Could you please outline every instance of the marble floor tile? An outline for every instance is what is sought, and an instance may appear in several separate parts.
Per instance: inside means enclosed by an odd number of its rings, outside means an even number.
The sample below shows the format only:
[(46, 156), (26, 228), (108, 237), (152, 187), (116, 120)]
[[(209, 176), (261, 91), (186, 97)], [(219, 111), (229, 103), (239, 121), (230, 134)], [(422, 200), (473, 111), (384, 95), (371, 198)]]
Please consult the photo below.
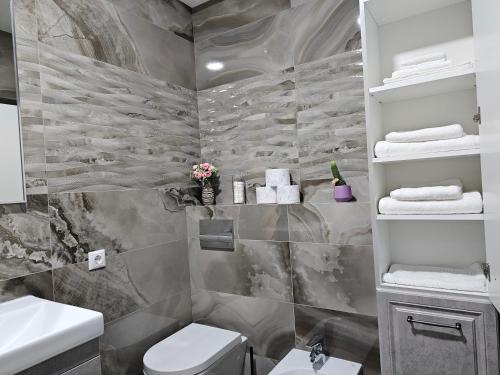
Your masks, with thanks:
[(361, 48), (361, 36), (359, 20), (359, 2), (356, 0), (318, 0), (307, 2), (292, 9), (289, 13), (293, 27), (291, 28), (294, 52), (294, 60), (296, 66), (304, 63), (321, 59), (344, 52)]
[(193, 310), (193, 321), (239, 332), (248, 338), (250, 346), (254, 347), (255, 354), (275, 359), (282, 359), (294, 345), (294, 327), (293, 304), (286, 303), (265, 299), (232, 295), (198, 290), (193, 290), (192, 294)]
[(192, 286), (196, 289), (201, 289), (245, 296), (268, 298), (289, 302), (293, 302), (290, 262), (290, 254), (288, 242), (280, 242), (244, 240), (235, 240), (235, 251), (201, 250), (199, 240), (190, 239), (190, 270)]
[(290, 8), (290, 0), (255, 0), (251, 1), (243, 0), (226, 0), (210, 6), (193, 14), (193, 24), (196, 41), (202, 40), (236, 28), (280, 12)]
[(306, 344), (314, 335), (321, 334), (325, 337), (327, 349), (332, 356), (363, 364), (363, 375), (380, 375), (380, 363), (379, 350), (378, 327), (377, 318), (303, 306), (299, 305), (295, 305), (295, 318), (296, 344), (298, 348), (306, 349)]
[(50, 235), (47, 198), (47, 195), (30, 195), (28, 199), (27, 203), (4, 205), (0, 205), (0, 280), (4, 279), (8, 279), (51, 269), (51, 258)]
[(340, 246), (328, 244), (290, 243), (294, 299), (295, 303), (372, 316), (377, 316), (375, 281), (373, 254), (372, 246)]
[(118, 255), (107, 257), (107, 268), (93, 272), (89, 272), (87, 263), (81, 263), (60, 268), (54, 270), (54, 293), (56, 301), (90, 309), (102, 312), (106, 323), (114, 320), (140, 309), (164, 300), (185, 290), (189, 290), (189, 267), (186, 241), (178, 241), (168, 244), (155, 246), (145, 249), (132, 251)]
[(36, 15), (36, 0), (13, 0), (14, 8), (14, 23), (16, 39), (20, 38), (35, 41), (38, 39), (38, 33)]
[(188, 184), (191, 166), (199, 160), (199, 133), (197, 115), (196, 95), (194, 91), (153, 79), (107, 64), (59, 51), (45, 45), (41, 53), (42, 75), (43, 114), (45, 130), (49, 192), (115, 190), (120, 189), (157, 187)]
[(372, 234), (371, 229), (370, 206), (368, 203), (352, 203), (309, 203), (301, 205), (288, 205), (288, 212), (290, 241), (297, 242), (320, 243), (327, 243), (339, 245), (372, 245)]
[(122, 318), (109, 323), (105, 327), (105, 332), (101, 340), (101, 358), (103, 370), (103, 375), (136, 375), (142, 373), (143, 365), (143, 357), (147, 350), (160, 341), (171, 335), (191, 322), (191, 299), (190, 292), (188, 291), (169, 298), (144, 309), (136, 311)]
[(49, 195), (49, 205), (53, 264), (57, 267), (88, 260), (88, 252), (102, 248), (106, 249), (108, 255), (144, 248), (159, 244), (182, 240), (186, 238), (186, 226), (185, 211), (171, 202), (170, 198), (165, 194), (156, 190), (129, 190), (127, 191), (118, 191), (87, 193), (61, 193)]
[(43, 272), (35, 273), (7, 280), (0, 281), (0, 303), (17, 298), (29, 295), (50, 300), (54, 299), (53, 289), (52, 287), (53, 283), (52, 278), (52, 271), (45, 271)]

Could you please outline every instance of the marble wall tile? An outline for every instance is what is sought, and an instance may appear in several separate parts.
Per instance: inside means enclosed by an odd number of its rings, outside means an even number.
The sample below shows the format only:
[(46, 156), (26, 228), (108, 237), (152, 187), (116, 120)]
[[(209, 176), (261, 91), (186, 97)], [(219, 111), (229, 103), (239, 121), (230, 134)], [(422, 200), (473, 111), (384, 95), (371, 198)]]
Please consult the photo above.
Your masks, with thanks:
[(323, 334), (325, 337), (327, 349), (330, 355), (363, 364), (363, 375), (380, 375), (379, 343), (378, 336), (378, 325), (376, 317), (370, 317), (341, 312), (298, 305), (295, 305), (295, 320), (296, 340), (297, 348), (306, 349), (305, 345), (314, 335)]
[(191, 299), (190, 292), (188, 291), (173, 296), (165, 300), (109, 323), (105, 327), (105, 332), (101, 340), (101, 352), (103, 375), (136, 375), (142, 373), (143, 365), (143, 357), (147, 350), (160, 341), (171, 335), (191, 322)]
[(161, 80), (193, 89), (195, 88), (193, 43), (156, 25), (142, 17), (138, 17), (134, 11), (124, 11), (106, 0), (73, 1), (69, 0), (39, 0), (37, 14), (39, 41), (65, 51), (78, 54), (150, 76)]
[(284, 242), (241, 240), (235, 241), (235, 251), (201, 250), (199, 240), (190, 239), (190, 266), (191, 282), (194, 288), (240, 295), (274, 299), (289, 302), (293, 302), (290, 262), (290, 253), (288, 243)]
[(194, 290), (192, 294), (193, 310), (193, 321), (200, 323), (220, 327), (242, 333), (249, 341), (249, 345), (254, 346), (255, 354), (275, 359), (281, 359), (294, 345), (294, 327), (293, 304), (274, 301), (267, 299), (246, 297), (198, 290)]
[(13, 0), (14, 8), (14, 17), (15, 21), (14, 23), (16, 39), (19, 38), (35, 41), (38, 39), (38, 34), (36, 14), (36, 0)]
[(54, 262), (54, 266), (62, 266), (68, 264), (82, 262), (88, 260), (88, 252), (103, 248), (106, 249), (108, 255), (144, 248), (159, 244), (182, 240), (187, 237), (185, 211), (171, 202), (170, 198), (165, 193), (155, 190), (130, 190), (88, 193), (61, 193), (49, 195), (49, 206), (51, 230), (51, 239)]
[(290, 243), (293, 282), (294, 302), (300, 304), (326, 308), (341, 311), (373, 316), (377, 316), (375, 281), (373, 254), (372, 246), (340, 246), (328, 244)]
[(0, 98), (16, 100), (16, 89), (13, 45), (12, 34), (0, 30)]
[(17, 298), (29, 295), (50, 300), (54, 300), (52, 275), (52, 271), (43, 271), (45, 272), (34, 273), (21, 277), (0, 281), (0, 303)]
[[(289, 47), (291, 42), (289, 30), (290, 26), (290, 19), (284, 12), (240, 27), (207, 39), (195, 44), (197, 89), (201, 90), (267, 73), (280, 71), (293, 66), (293, 52)], [(209, 70), (206, 65), (214, 62), (222, 63), (222, 68), (218, 70)]]
[(304, 5), (293, 8), (290, 12), (293, 27), (291, 28), (294, 52), (294, 56), (295, 66), (345, 52), (361, 48), (361, 37), (359, 20), (359, 2), (356, 0), (317, 0), (304, 3)]
[(199, 160), (199, 134), (197, 116), (196, 95), (194, 91), (153, 79), (119, 68), (83, 57), (69, 54), (44, 46), (41, 56), (43, 84), (42, 88), (49, 192), (110, 190), (184, 185), (188, 184), (191, 165)]
[(277, 13), (290, 7), (290, 0), (256, 0), (252, 1), (242, 0), (226, 0), (210, 6), (193, 14), (193, 24), (196, 41), (202, 40), (247, 24)]
[(178, 241), (167, 244), (154, 246), (150, 248), (128, 252), (118, 255), (107, 257), (107, 268), (93, 272), (89, 272), (87, 263), (81, 263), (60, 268), (54, 270), (54, 293), (56, 301), (91, 309), (102, 312), (107, 323), (135, 311), (166, 299), (181, 292), (189, 289), (189, 270), (186, 241)]
[(46, 195), (33, 195), (28, 197), (27, 203), (4, 205), (0, 205), (0, 280), (12, 278), (51, 269), (50, 229), (49, 224), (47, 197)]
[(328, 243), (340, 245), (372, 245), (372, 240), (370, 210), (370, 205), (367, 203), (326, 203), (322, 204), (318, 203), (310, 203), (301, 205), (288, 205), (288, 212), (290, 241), (297, 242), (322, 243)]

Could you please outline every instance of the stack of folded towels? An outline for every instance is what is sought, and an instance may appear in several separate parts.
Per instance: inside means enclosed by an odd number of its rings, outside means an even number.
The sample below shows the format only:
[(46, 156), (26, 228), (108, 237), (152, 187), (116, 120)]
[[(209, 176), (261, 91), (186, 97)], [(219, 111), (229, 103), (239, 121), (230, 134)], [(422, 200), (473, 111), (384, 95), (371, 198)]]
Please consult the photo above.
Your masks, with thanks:
[(451, 179), (435, 184), (428, 184), (427, 186), (403, 187), (395, 190), (391, 192), (389, 197), (382, 198), (379, 202), (379, 212), (382, 214), (393, 215), (444, 214), (468, 214), (481, 213), (483, 210), (483, 204), (481, 195), (478, 191), (464, 193), (461, 181), (457, 179)]
[(449, 125), (431, 128), (426, 128), (418, 130), (401, 132), (394, 132), (387, 134), (384, 141), (377, 142), (375, 149), (375, 153), (376, 157), (394, 157), (452, 151), (461, 151), (466, 150), (479, 149), (479, 135), (469, 135), (464, 132), (462, 125), (458, 124)]
[(390, 84), (405, 80), (416, 78), (426, 75), (438, 73), (446, 71), (450, 71), (468, 68), (472, 68), (473, 64), (469, 62), (457, 65), (452, 65), (451, 61), (449, 60), (444, 52), (435, 52), (406, 59), (401, 62), (398, 69), (393, 72), (391, 77), (383, 80), (383, 84)]

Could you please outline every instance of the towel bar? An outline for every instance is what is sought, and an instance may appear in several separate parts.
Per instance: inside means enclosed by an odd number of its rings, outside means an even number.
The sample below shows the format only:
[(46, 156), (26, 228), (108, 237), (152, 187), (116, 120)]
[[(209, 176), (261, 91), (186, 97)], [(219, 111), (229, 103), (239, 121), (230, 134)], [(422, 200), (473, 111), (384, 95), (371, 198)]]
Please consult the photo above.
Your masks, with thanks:
[(412, 316), (408, 316), (407, 318), (407, 322), (411, 324), (420, 324), (425, 325), (438, 327), (455, 329), (460, 331), (462, 327), (460, 323), (451, 324), (447, 324), (437, 323), (420, 320), (415, 320)]

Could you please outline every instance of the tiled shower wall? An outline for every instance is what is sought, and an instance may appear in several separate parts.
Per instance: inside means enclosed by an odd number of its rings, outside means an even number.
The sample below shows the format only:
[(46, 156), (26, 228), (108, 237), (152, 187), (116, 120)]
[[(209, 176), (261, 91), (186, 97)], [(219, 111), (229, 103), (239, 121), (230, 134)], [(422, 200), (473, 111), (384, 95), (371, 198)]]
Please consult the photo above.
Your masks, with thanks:
[[(189, 187), (189, 169), (200, 155), (191, 16), (190, 11), (177, 1), (141, 0), (15, 0), (16, 36), (19, 69), (20, 97), (28, 197), (28, 204), (0, 205), (0, 301), (30, 294), (103, 312), (105, 320), (105, 334), (100, 343), (104, 374), (137, 374), (142, 371), (142, 354), (153, 344), (191, 321), (191, 308), (185, 206), (193, 202)], [(107, 250), (107, 266), (104, 270), (88, 272), (87, 252), (101, 248)]]
[[(368, 192), (367, 153), (365, 131), (362, 64), (358, 0), (259, 0), (255, 1), (225, 0), (193, 14), (202, 159), (215, 163), (221, 169), (222, 181), (216, 207), (188, 207), (188, 227), (193, 309), (193, 320), (244, 332), (259, 358), (259, 375), (265, 375), (284, 354), (294, 346), (302, 348), (313, 334), (324, 333), (331, 355), (363, 363), (367, 374), (379, 374), (375, 283)], [(255, 187), (264, 184), (264, 173), (266, 168), (290, 168), (294, 183), (302, 185), (303, 203), (289, 206), (255, 206)], [(198, 228), (200, 219), (230, 219), (234, 220), (235, 252), (200, 250)], [(352, 186), (357, 201), (343, 204), (334, 203), (331, 194), (330, 160), (337, 160), (344, 175)], [(232, 206), (231, 179), (234, 175), (247, 181), (248, 205)], [(206, 65), (214, 62), (223, 63), (223, 69), (216, 71), (208, 70)]]

